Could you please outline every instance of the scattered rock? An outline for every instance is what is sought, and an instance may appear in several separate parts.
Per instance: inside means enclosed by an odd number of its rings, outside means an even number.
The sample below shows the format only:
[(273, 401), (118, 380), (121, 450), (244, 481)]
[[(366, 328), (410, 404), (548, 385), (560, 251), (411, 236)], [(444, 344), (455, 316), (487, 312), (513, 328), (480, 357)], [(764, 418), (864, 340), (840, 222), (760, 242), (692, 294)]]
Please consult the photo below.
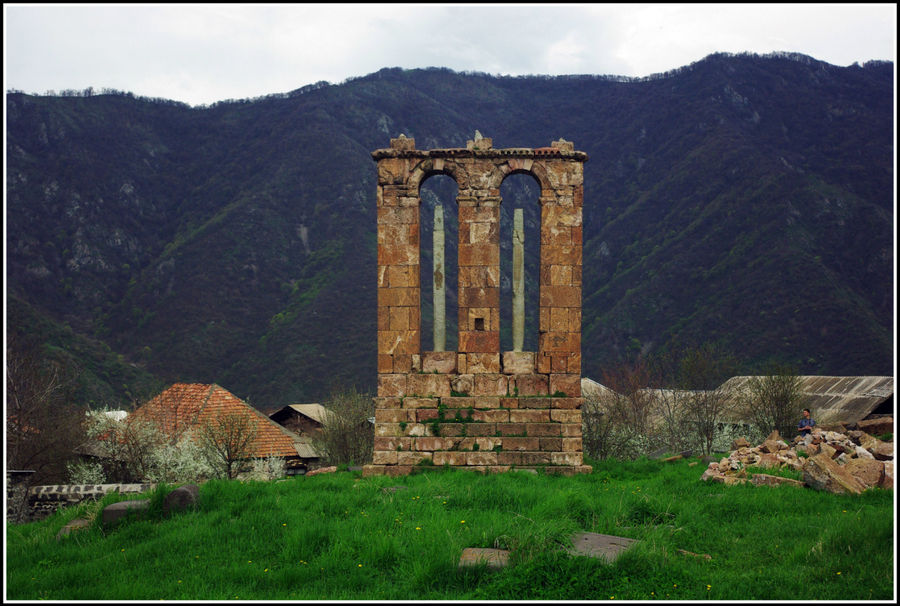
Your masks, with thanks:
[(752, 446), (748, 440), (744, 437), (740, 437), (733, 440), (731, 447), (733, 451), (743, 447), (750, 447)]
[(338, 470), (336, 466), (330, 466), (328, 467), (324, 467), (314, 470), (310, 471), (305, 474), (307, 476), (313, 476), (321, 474), (334, 473)]
[(87, 528), (91, 526), (91, 521), (84, 518), (78, 518), (73, 520), (61, 528), (56, 537), (57, 541), (77, 530)]
[(804, 482), (813, 488), (820, 490), (825, 490), (837, 494), (859, 494), (864, 490), (865, 486), (851, 475), (846, 469), (833, 460), (826, 453), (821, 453), (808, 460), (804, 466)]
[(508, 565), (510, 552), (508, 550), (484, 548), (465, 548), (462, 553), (458, 566), (461, 568), (481, 565), (485, 565), (489, 568), (502, 568)]
[(876, 460), (872, 458), (852, 458), (844, 465), (844, 469), (867, 488), (877, 487), (881, 485), (884, 477), (884, 462)]
[(163, 513), (168, 516), (171, 513), (196, 508), (199, 495), (199, 486), (192, 484), (188, 484), (176, 488), (166, 495), (163, 505)]
[(150, 501), (146, 499), (142, 500), (131, 500), (114, 503), (105, 507), (101, 513), (101, 520), (104, 526), (110, 526), (118, 523), (129, 515), (139, 515), (148, 508)]
[(756, 474), (751, 478), (751, 483), (755, 485), (767, 485), (771, 486), (786, 485), (790, 485), (799, 487), (803, 487), (804, 483), (798, 480), (767, 474)]
[(857, 423), (857, 428), (862, 431), (866, 432), (873, 435), (881, 435), (894, 432), (893, 421), (893, 417), (881, 417), (872, 419), (862, 420)]
[(712, 556), (709, 554), (701, 554), (695, 553), (682, 549), (677, 549), (678, 553), (694, 557), (701, 558), (708, 560), (712, 560)]
[[(744, 468), (751, 466), (774, 469), (791, 468), (804, 473), (804, 482), (757, 473), (752, 481), (756, 485), (790, 485), (805, 484), (815, 489), (858, 494), (864, 489), (878, 486), (893, 489), (893, 442), (881, 441), (862, 430), (850, 430), (846, 434), (830, 429), (815, 428), (811, 434), (794, 438), (792, 448), (774, 432), (758, 447), (745, 447), (738, 439), (732, 444), (739, 447), (718, 462), (710, 461), (700, 480), (729, 484), (746, 483)], [(807, 454), (807, 459), (799, 458), (798, 452)]]
[(586, 533), (577, 533), (571, 537), (572, 547), (568, 550), (570, 554), (598, 558), (603, 558), (610, 562), (614, 561), (620, 554), (637, 541), (634, 539), (603, 534), (584, 532)]

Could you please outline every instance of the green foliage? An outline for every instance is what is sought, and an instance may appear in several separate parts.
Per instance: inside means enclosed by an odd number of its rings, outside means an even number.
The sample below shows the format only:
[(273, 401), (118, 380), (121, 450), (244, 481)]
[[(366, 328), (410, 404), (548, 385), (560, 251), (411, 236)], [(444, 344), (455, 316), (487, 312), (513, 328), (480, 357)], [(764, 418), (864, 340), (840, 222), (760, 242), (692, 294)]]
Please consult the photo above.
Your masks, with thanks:
[[(329, 399), (322, 404), (329, 411), (320, 430), (313, 435), (313, 447), (328, 465), (351, 464), (361, 465), (371, 462), (374, 439), (374, 428), (368, 419), (374, 415), (374, 402), (371, 395), (363, 393), (352, 387), (335, 391)], [(401, 428), (405, 428), (406, 423), (401, 423)]]

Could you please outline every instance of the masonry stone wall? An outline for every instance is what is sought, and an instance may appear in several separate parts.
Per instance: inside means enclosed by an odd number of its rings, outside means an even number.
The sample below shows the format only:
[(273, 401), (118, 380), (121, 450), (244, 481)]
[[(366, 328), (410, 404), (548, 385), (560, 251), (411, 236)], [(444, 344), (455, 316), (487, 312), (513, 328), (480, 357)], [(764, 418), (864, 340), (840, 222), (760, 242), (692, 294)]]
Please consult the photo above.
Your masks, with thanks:
[[(416, 150), (413, 138), (391, 138), (391, 147), (372, 152), (377, 165), (378, 347), (374, 453), (372, 464), (364, 467), (364, 475), (411, 473), (415, 466), (429, 463), (489, 472), (538, 467), (550, 472), (571, 473), (591, 471), (582, 461), (581, 406), (581, 308), (583, 165), (588, 156), (563, 139), (543, 148), (493, 149), (491, 139), (476, 136), (465, 148)], [(518, 173), (531, 174), (541, 186), (538, 352), (500, 351), (500, 186), (505, 177)], [(420, 351), (420, 186), (430, 175), (448, 174), (458, 185), (458, 351)]]
[(126, 494), (138, 494), (150, 491), (157, 486), (153, 483), (131, 484), (67, 485), (48, 485), (27, 487), (24, 483), (16, 481), (7, 471), (7, 521), (15, 523), (31, 522), (42, 519), (52, 514), (62, 507), (78, 504), (86, 500), (99, 500), (108, 493), (115, 492)]

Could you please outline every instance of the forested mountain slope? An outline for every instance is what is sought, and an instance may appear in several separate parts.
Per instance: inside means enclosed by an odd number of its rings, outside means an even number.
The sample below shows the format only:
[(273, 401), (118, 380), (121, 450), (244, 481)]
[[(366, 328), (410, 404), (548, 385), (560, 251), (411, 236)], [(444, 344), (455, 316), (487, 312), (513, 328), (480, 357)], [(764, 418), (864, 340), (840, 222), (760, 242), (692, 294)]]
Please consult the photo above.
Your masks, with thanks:
[[(801, 374), (891, 374), (894, 326), (893, 63), (876, 62), (841, 68), (800, 55), (715, 55), (670, 73), (642, 79), (587, 76), (511, 78), (428, 70), (387, 69), (337, 85), (317, 84), (283, 95), (197, 107), (121, 93), (53, 97), (7, 93), (7, 331), (26, 331), (49, 343), (53, 355), (78, 360), (85, 372), (84, 398), (116, 403), (172, 381), (214, 382), (264, 408), (322, 398), (340, 383), (375, 388), (375, 166), (370, 153), (401, 133), (416, 139), (417, 148), (464, 147), (477, 128), (498, 147), (542, 147), (563, 136), (590, 156), (585, 166), (583, 364), (586, 377), (620, 361), (690, 343), (718, 340), (735, 354), (747, 375), (769, 360), (794, 363)], [(525, 176), (504, 185), (503, 230), (515, 206), (523, 206), (531, 231), (538, 220), (535, 188)], [(426, 182), (422, 213), (427, 218), (438, 201), (452, 215), (455, 186), (434, 178)], [(430, 319), (430, 301), (424, 300), (423, 317)], [(423, 264), (430, 260), (423, 232)], [(450, 232), (448, 259), (456, 253)]]

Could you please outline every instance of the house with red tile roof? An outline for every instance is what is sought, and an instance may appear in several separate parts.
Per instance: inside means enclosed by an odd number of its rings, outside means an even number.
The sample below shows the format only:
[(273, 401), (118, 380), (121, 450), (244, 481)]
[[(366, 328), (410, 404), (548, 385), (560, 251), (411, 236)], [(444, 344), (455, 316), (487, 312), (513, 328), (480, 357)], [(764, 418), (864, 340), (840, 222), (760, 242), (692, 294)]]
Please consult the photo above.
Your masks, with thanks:
[(288, 474), (302, 473), (317, 466), (319, 458), (312, 446), (310, 438), (301, 436), (278, 424), (227, 390), (216, 384), (176, 383), (134, 411), (129, 417), (136, 420), (151, 420), (166, 434), (176, 439), (189, 430), (204, 426), (228, 415), (236, 415), (248, 418), (256, 426), (256, 435), (250, 447), (252, 458), (282, 457), (285, 461)]

